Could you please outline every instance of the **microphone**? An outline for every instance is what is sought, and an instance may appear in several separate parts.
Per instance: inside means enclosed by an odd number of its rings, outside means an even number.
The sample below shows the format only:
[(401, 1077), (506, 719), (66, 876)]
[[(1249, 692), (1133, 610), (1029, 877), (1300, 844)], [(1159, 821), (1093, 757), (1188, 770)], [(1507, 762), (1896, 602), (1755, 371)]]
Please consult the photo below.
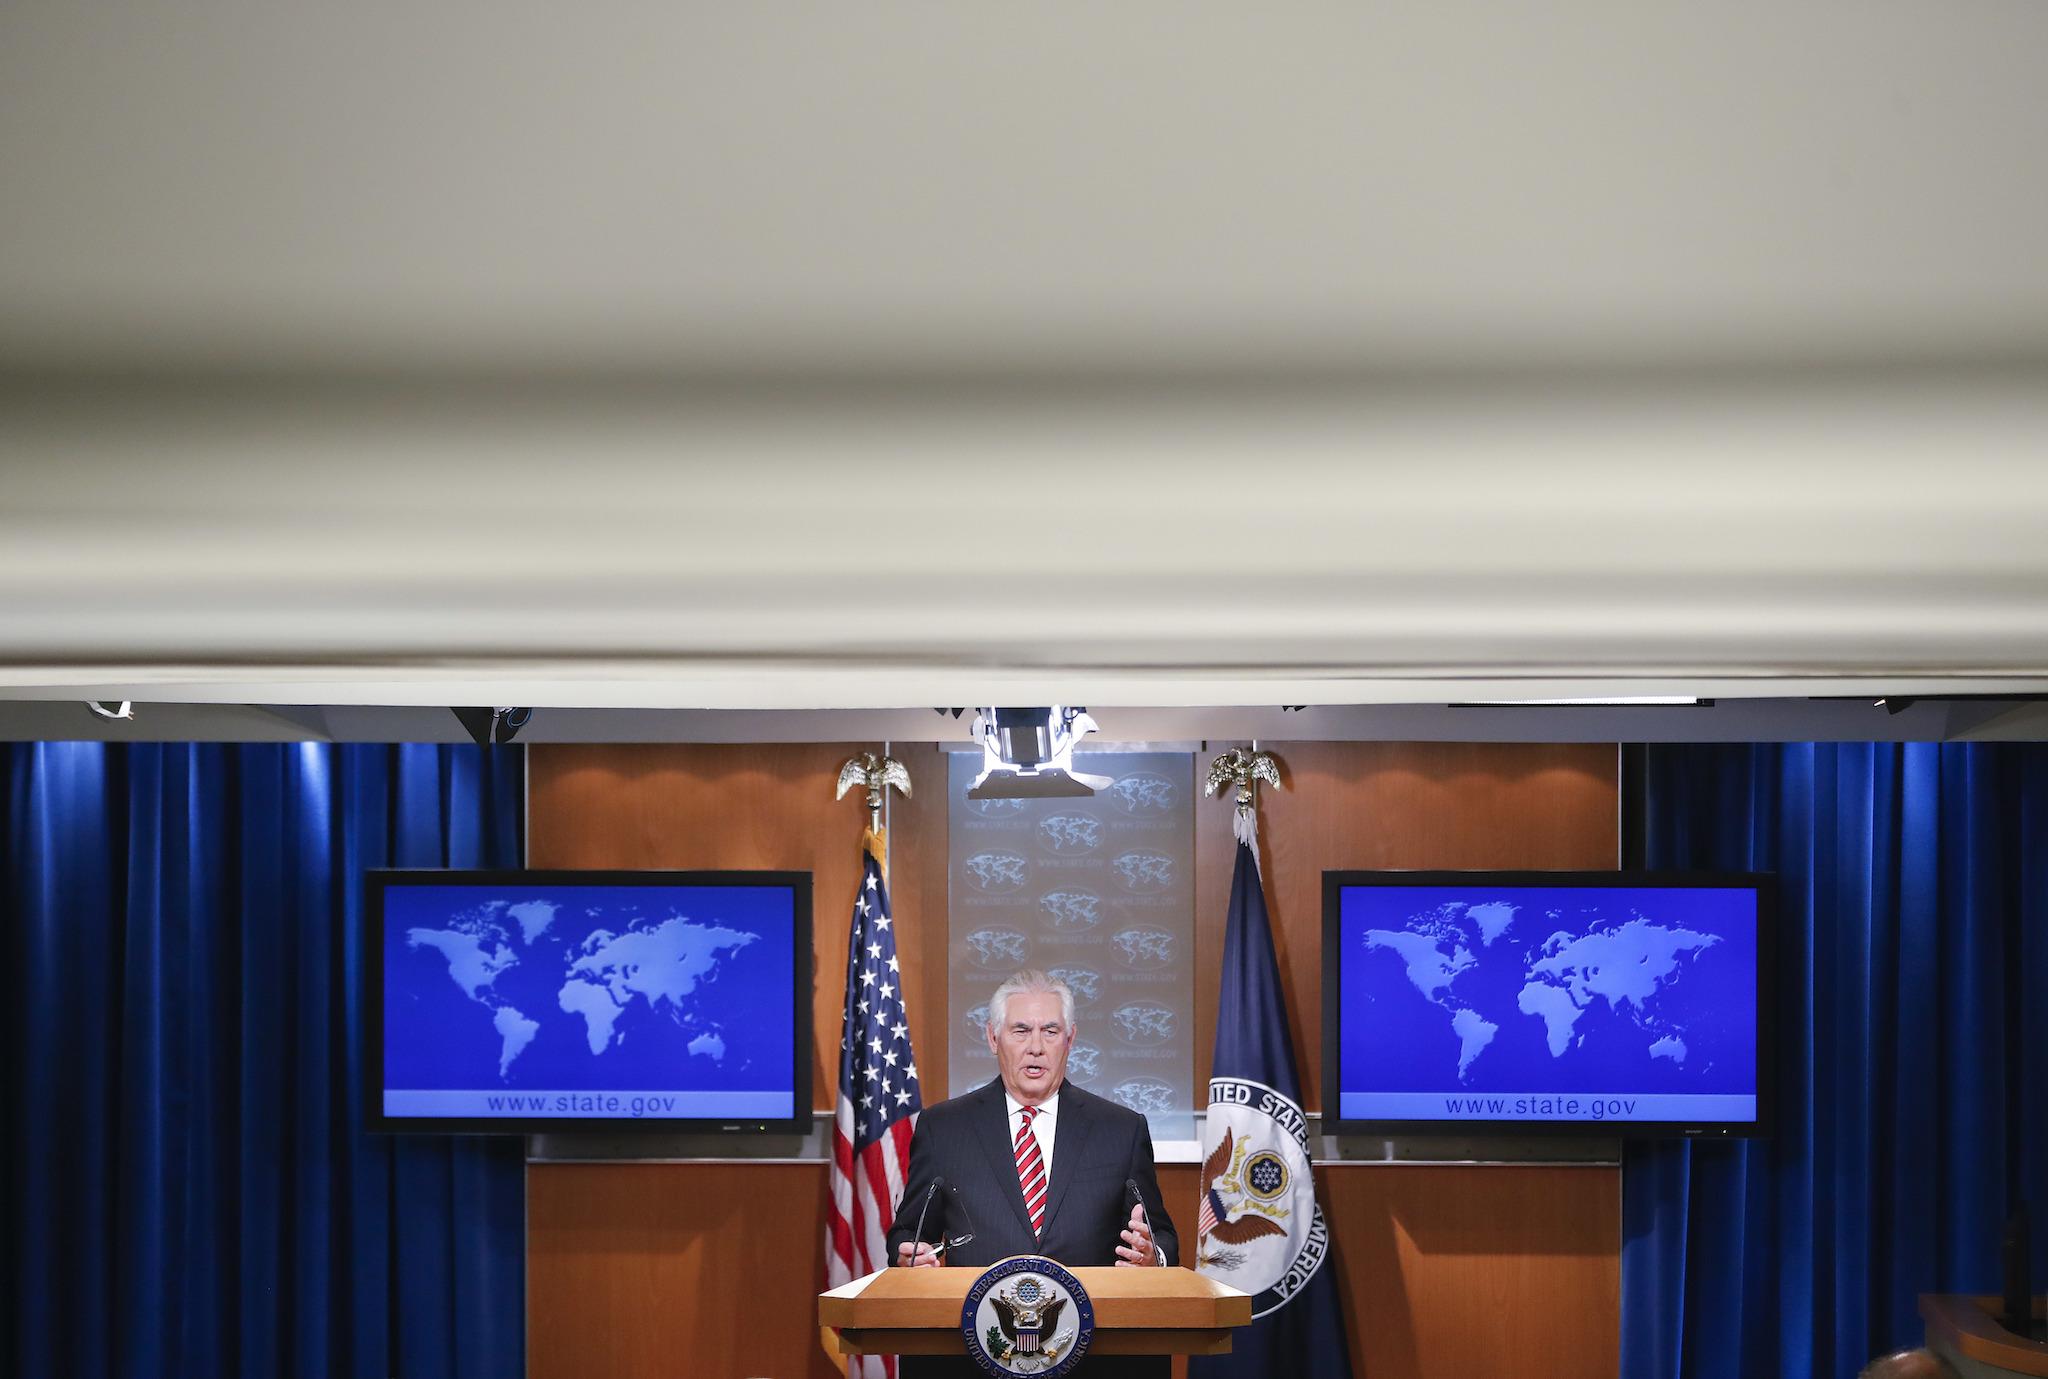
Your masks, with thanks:
[(964, 1232), (956, 1235), (949, 1235), (946, 1239), (946, 1245), (949, 1249), (961, 1247), (974, 1240), (976, 1232), (972, 1216), (957, 1184), (947, 1183), (946, 1188), (949, 1206), (958, 1210), (966, 1228)]
[[(1126, 1179), (1126, 1208), (1134, 1204), (1142, 1211), (1142, 1217), (1149, 1229), (1150, 1211), (1143, 1198), (1142, 1193), (1134, 1177)], [(1155, 1260), (1159, 1257), (1158, 1248), (1155, 1241)], [(1125, 1219), (1128, 1221), (1128, 1212)]]
[(933, 1200), (941, 1188), (946, 1186), (945, 1178), (939, 1176), (935, 1176), (928, 1189), (921, 1207), (914, 1234), (911, 1243), (913, 1247), (912, 1258), (913, 1263), (917, 1256), (917, 1247), (925, 1242), (922, 1232), (927, 1213)]

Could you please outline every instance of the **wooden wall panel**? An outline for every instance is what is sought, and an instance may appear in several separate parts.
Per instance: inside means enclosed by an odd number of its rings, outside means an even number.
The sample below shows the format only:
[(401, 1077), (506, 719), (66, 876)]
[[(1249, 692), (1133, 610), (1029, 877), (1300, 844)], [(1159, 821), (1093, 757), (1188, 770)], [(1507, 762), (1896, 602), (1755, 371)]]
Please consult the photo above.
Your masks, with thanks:
[[(1618, 1169), (1594, 1167), (1351, 1164), (1318, 1166), (1319, 1198), (1337, 1246), (1327, 1267), (1335, 1269), (1356, 1379), (1479, 1379), (1494, 1375), (1524, 1379), (1614, 1379), (1618, 1369), (1620, 1202)], [(1198, 1171), (1194, 1165), (1167, 1165), (1160, 1168), (1161, 1192), (1183, 1230), (1192, 1217)]]
[(692, 1379), (836, 1379), (815, 1324), (815, 1299), (824, 1272), (822, 1228), (827, 1201), (826, 1164), (535, 1164), (528, 1174), (529, 1379), (589, 1379), (593, 1376), (688, 1376)]
[[(912, 776), (913, 796), (893, 802), (889, 825), (892, 833), (891, 898), (896, 911), (899, 958), (908, 973), (915, 967), (919, 983), (905, 988), (913, 1043), (927, 1097), (942, 1099), (949, 1085), (950, 1040), (946, 1029), (949, 955), (949, 845), (946, 756), (934, 743), (899, 745), (892, 750)], [(836, 1000), (843, 1003), (844, 967), (835, 971)], [(834, 1010), (834, 1021), (843, 1019), (843, 1010)]]
[(1335, 1260), (1354, 1360), (1365, 1379), (1433, 1379), (1437, 1376), (1545, 1376), (1557, 1379), (1615, 1379), (1619, 1362), (1620, 1180), (1614, 1167), (1399, 1166), (1345, 1165), (1319, 1172), (1319, 1186), (1333, 1233), (1344, 1243)]

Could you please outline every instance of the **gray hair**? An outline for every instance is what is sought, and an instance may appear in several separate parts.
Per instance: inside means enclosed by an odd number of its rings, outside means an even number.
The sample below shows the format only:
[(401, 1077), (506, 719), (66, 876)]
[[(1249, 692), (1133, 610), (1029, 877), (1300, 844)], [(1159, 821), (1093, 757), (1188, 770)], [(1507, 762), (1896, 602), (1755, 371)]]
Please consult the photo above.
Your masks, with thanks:
[(1006, 1004), (1010, 997), (1019, 994), (1045, 993), (1059, 996), (1063, 1024), (1071, 1031), (1074, 1026), (1074, 995), (1065, 981), (1040, 970), (1030, 969), (1012, 974), (995, 989), (988, 1006), (988, 1028), (996, 1030), (1006, 1020)]

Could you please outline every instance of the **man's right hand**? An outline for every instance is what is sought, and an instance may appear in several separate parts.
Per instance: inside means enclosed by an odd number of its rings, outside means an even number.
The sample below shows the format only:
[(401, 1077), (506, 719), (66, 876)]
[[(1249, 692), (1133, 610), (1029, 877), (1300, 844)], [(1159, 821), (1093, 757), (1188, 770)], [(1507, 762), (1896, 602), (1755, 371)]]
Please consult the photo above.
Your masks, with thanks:
[(918, 1241), (913, 1249), (913, 1242), (905, 1242), (899, 1245), (897, 1265), (901, 1266), (914, 1267), (939, 1267), (941, 1262), (938, 1252), (932, 1244)]

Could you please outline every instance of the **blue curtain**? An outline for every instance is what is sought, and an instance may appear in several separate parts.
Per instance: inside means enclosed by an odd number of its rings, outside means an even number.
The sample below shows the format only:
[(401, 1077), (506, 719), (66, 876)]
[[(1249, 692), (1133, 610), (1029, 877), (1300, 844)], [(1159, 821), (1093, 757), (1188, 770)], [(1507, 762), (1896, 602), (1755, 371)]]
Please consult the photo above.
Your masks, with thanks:
[(523, 1160), (519, 1141), (365, 1136), (360, 1127), (361, 872), (367, 867), (518, 866), (524, 769), (509, 748), (40, 744), (0, 746), (6, 785), (0, 816), (0, 1243), (0, 1371), (26, 1376), (506, 1377), (523, 1374)]
[(2002, 1222), (2014, 1197), (2032, 1200), (2038, 1285), (2048, 1258), (2048, 930), (2048, 749), (2038, 745), (1802, 745), (1649, 747), (1645, 847), (1650, 866), (1777, 871), (1781, 1123), (1774, 1139), (1743, 1144), (1632, 1144), (1625, 1157), (1621, 1373), (1629, 1379), (1849, 1379), (1874, 1354), (1922, 1341), (1916, 1295), (1928, 1291), (1996, 1292)]

